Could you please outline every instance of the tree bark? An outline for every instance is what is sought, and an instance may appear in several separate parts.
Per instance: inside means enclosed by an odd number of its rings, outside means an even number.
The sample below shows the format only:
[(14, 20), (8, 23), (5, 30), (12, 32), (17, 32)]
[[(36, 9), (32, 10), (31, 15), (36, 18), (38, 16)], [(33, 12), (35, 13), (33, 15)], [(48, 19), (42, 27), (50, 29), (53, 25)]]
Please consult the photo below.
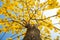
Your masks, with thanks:
[(40, 33), (39, 29), (35, 27), (30, 27), (32, 28), (27, 28), (27, 31), (25, 37), (24, 36), (23, 40), (42, 40), (40, 37)]

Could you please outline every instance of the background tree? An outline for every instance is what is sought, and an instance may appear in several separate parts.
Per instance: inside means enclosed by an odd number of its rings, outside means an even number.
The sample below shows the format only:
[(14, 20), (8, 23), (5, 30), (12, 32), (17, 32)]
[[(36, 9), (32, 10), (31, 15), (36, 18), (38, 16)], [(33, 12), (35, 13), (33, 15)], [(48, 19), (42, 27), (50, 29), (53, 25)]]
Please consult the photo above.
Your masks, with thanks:
[[(12, 40), (16, 38), (18, 39), (16, 40), (20, 40), (20, 36), (24, 36), (25, 37), (27, 32), (26, 31), (27, 31), (28, 31), (29, 25), (26, 27), (27, 24), (30, 24), (31, 26), (29, 27), (34, 27), (32, 26), (36, 25), (36, 28), (41, 31), (42, 31), (42, 30), (44, 26), (44, 31), (42, 32), (40, 32), (40, 37), (42, 40), (46, 39), (47, 40), (51, 40), (50, 31), (51, 30), (56, 29), (53, 31), (58, 32), (58, 30), (60, 30), (60, 29), (56, 28), (54, 25), (56, 24), (53, 24), (51, 19), (49, 18), (56, 17), (56, 19), (60, 18), (60, 10), (58, 10), (56, 14), (52, 16), (48, 17), (45, 16), (43, 12), (46, 10), (54, 9), (55, 8), (59, 8), (60, 6), (57, 0), (52, 0), (54, 1), (50, 0), (46, 0), (45, 2), (41, 3), (40, 0), (2, 0), (0, 1), (4, 3), (3, 4), (0, 8), (0, 15), (4, 15), (5, 16), (4, 19), (1, 19), (0, 17), (0, 25), (2, 25), (2, 28), (0, 28), (0, 33), (4, 32), (5, 33), (1, 36), (3, 37), (0, 37), (0, 40), (2, 40), (2, 39), (6, 33), (11, 32), (12, 32), (13, 35), (9, 38), (6, 40)], [(13, 38), (12, 37), (16, 35), (19, 35)], [(25, 30), (26, 28), (26, 30), (25, 32), (24, 28)], [(55, 23), (58, 24), (60, 23)], [(22, 33), (21, 35), (19, 34)], [(28, 27), (28, 28), (27, 29), (27, 27)], [(15, 33), (16, 33), (16, 34), (15, 35)], [(35, 34), (35, 33), (34, 32), (34, 34)]]

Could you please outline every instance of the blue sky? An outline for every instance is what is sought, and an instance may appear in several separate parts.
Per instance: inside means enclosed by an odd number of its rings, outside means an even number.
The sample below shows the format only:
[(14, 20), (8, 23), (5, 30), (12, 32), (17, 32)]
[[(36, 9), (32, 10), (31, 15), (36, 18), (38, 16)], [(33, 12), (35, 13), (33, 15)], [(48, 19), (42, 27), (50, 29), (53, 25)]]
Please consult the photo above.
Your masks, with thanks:
[(0, 8), (3, 4), (2, 1), (1, 3), (0, 1)]

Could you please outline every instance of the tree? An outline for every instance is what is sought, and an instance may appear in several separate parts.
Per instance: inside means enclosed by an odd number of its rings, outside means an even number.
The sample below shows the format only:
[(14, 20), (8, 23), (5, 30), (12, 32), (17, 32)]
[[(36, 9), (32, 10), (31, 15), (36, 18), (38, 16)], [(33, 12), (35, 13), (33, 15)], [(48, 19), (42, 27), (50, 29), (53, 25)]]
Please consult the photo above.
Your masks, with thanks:
[[(0, 25), (2, 25), (3, 28), (0, 29), (0, 33), (4, 32), (3, 36), (0, 38), (0, 40), (2, 40), (3, 37), (4, 37), (4, 36), (7, 32), (12, 32), (13, 35), (11, 37), (6, 40), (12, 40), (14, 39), (17, 38), (17, 40), (19, 40), (20, 39), (20, 36), (22, 36), (23, 35), (24, 36), (24, 39), (23, 40), (28, 40), (29, 39), (29, 40), (37, 40), (37, 39), (40, 40), (41, 38), (42, 40), (46, 39), (46, 40), (51, 40), (51, 37), (50, 37), (50, 30), (52, 30), (52, 29), (56, 29), (55, 31), (57, 32), (56, 30), (59, 30), (59, 29), (57, 29), (56, 27), (54, 27), (54, 25), (52, 24), (52, 20), (49, 18), (56, 17), (56, 18), (60, 18), (60, 10), (58, 10), (58, 12), (56, 13), (57, 14), (49, 17), (47, 17), (45, 15), (43, 15), (44, 14), (43, 11), (45, 11), (45, 10), (50, 10), (50, 9), (59, 8), (60, 6), (57, 0), (53, 0), (53, 1), (52, 0), (48, 0), (42, 3), (40, 3), (40, 0), (13, 0), (11, 1), (11, 0), (7, 0), (5, 1), (5, 0), (0, 1), (3, 2), (3, 4), (2, 7), (0, 7), (0, 15), (4, 15), (5, 17), (4, 19), (0, 19)], [(44, 32), (40, 32), (44, 26), (45, 27)], [(23, 29), (26, 29), (27, 31), (26, 32), (22, 32)], [(13, 36), (15, 36), (15, 35), (19, 34), (19, 36), (12, 38)], [(22, 35), (20, 35), (20, 33), (22, 32)], [(48, 36), (46, 37), (46, 33)], [(57, 24), (59, 24), (58, 22)], [(31, 33), (32, 31), (33, 33)], [(27, 35), (29, 35), (28, 37)], [(32, 38), (34, 36), (34, 38)], [(38, 38), (36, 38), (38, 36)], [(29, 37), (31, 38), (29, 39)], [(16, 33), (16, 34), (13, 33)], [(36, 32), (38, 32), (36, 33)], [(30, 34), (32, 34), (30, 35)], [(31, 36), (31, 35), (33, 35)], [(44, 33), (45, 32), (45, 33)], [(30, 34), (29, 34), (30, 33)], [(34, 39), (35, 38), (35, 39)]]

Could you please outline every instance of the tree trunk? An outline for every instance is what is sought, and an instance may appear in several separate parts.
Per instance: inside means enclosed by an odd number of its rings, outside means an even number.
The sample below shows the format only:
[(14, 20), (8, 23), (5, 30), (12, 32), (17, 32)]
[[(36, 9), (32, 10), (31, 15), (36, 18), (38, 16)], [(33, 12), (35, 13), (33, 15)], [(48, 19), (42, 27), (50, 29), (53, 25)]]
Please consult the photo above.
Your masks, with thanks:
[(38, 28), (34, 27), (30, 28), (27, 28), (27, 31), (25, 37), (24, 36), (23, 40), (42, 40), (40, 37), (40, 32)]

